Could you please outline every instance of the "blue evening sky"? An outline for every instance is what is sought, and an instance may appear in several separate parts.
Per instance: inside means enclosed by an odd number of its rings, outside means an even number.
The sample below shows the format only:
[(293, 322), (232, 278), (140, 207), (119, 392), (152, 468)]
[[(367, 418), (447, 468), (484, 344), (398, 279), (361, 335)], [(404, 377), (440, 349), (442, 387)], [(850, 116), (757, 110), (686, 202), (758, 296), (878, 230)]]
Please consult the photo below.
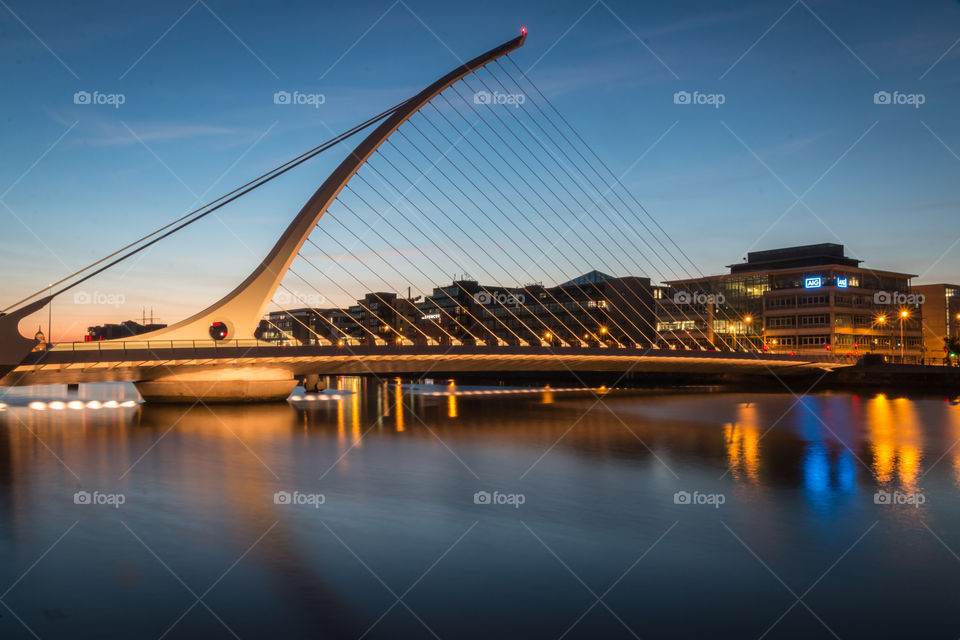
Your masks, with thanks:
[[(458, 64), (529, 28), (527, 44), (512, 56), (619, 176), (705, 273), (720, 272), (752, 250), (816, 242), (839, 242), (869, 266), (919, 274), (918, 283), (960, 281), (958, 80), (960, 76), (960, 3), (954, 1), (894, 2), (706, 2), (557, 1), (280, 3), (255, 1), (44, 3), (4, 0), (0, 9), (0, 266), (2, 307), (194, 208), (404, 98)], [(79, 337), (88, 324), (138, 317), (145, 306), (172, 323), (230, 291), (256, 264), (347, 149), (340, 148), (300, 168), (84, 287), (102, 303), (77, 306), (69, 294), (54, 307), (54, 337)], [(275, 91), (323, 94), (320, 106), (274, 104)], [(675, 104), (677, 91), (723, 94), (723, 105)], [(75, 104), (74, 94), (122, 94), (123, 104)], [(874, 103), (878, 90), (903, 97), (920, 94), (923, 105)], [(408, 283), (392, 275), (388, 282), (403, 291)], [(544, 273), (547, 282), (561, 281), (560, 274)], [(338, 305), (347, 298), (331, 290)]]

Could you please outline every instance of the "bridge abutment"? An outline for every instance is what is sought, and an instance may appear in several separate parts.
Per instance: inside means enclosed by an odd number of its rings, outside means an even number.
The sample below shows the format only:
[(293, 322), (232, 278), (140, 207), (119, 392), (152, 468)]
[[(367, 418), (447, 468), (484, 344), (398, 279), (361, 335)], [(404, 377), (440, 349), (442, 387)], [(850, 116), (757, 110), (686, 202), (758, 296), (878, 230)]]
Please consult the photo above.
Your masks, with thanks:
[(297, 385), (297, 381), (291, 373), (285, 370), (256, 369), (245, 368), (241, 369), (220, 371), (216, 370), (180, 375), (172, 375), (152, 380), (141, 380), (133, 383), (145, 402), (164, 403), (243, 403), (276, 402), (285, 400)]

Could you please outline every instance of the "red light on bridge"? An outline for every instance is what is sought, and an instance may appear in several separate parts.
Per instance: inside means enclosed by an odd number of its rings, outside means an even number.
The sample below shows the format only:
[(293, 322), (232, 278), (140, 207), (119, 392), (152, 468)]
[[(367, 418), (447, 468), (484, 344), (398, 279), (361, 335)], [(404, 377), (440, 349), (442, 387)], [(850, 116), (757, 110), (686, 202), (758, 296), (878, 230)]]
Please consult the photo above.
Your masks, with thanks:
[(228, 330), (226, 325), (222, 322), (215, 322), (211, 324), (209, 331), (210, 336), (215, 340), (222, 340), (226, 338), (228, 334)]
[(522, 28), (521, 26), (521, 35), (522, 37), (526, 37), (527, 33), (527, 29), (524, 25)]

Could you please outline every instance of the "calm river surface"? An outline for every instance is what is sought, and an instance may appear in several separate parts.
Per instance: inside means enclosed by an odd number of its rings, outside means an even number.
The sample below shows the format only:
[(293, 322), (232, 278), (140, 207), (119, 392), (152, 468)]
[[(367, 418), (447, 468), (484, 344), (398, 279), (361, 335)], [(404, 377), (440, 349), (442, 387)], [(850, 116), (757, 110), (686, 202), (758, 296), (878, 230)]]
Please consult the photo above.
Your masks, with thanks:
[(960, 633), (960, 437), (960, 406), (949, 398), (888, 395), (617, 391), (598, 397), (586, 392), (451, 394), (479, 388), (385, 384), (344, 378), (322, 398), (268, 406), (121, 406), (138, 395), (130, 385), (88, 385), (70, 397), (63, 387), (5, 390), (0, 424), (0, 638), (646, 638), (956, 638)]

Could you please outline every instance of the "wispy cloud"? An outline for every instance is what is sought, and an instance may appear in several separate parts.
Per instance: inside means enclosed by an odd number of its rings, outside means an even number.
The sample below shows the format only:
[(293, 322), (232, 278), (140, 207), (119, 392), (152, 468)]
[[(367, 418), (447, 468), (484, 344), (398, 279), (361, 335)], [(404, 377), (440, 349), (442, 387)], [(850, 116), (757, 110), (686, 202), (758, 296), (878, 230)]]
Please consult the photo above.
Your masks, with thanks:
[(76, 138), (75, 143), (97, 146), (115, 146), (139, 144), (141, 140), (145, 142), (180, 140), (204, 136), (215, 136), (245, 134), (243, 130), (215, 125), (174, 123), (158, 123), (130, 125), (137, 135), (131, 134), (129, 130), (119, 124), (104, 122), (88, 123), (87, 130), (93, 130), (96, 135)]

